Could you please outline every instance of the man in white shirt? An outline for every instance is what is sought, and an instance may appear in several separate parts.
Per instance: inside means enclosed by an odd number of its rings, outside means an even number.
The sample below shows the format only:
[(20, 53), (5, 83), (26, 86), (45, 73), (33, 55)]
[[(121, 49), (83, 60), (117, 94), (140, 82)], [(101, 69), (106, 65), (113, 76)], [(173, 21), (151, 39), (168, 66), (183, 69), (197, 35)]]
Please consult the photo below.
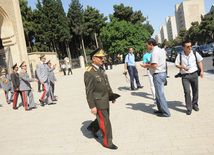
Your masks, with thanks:
[[(198, 52), (194, 53), (192, 50), (192, 46), (190, 41), (184, 41), (182, 44), (184, 50), (185, 51), (181, 53), (181, 57), (180, 58), (180, 53), (177, 57), (175, 62), (175, 66), (180, 69), (180, 73), (182, 74), (182, 83), (184, 91), (185, 97), (185, 101), (187, 109), (186, 115), (191, 115), (192, 109), (196, 110), (194, 111), (199, 111), (198, 104), (198, 77), (197, 70), (198, 72), (198, 66), (201, 69), (201, 73), (200, 74), (201, 78), (203, 78), (203, 66), (202, 61), (203, 59)], [(193, 99), (191, 102), (191, 95), (190, 86), (191, 86), (193, 94)], [(197, 67), (197, 62), (198, 64), (198, 65)]]
[(142, 67), (147, 68), (149, 68), (151, 75), (153, 75), (153, 80), (155, 88), (156, 100), (156, 102), (158, 109), (157, 111), (153, 111), (160, 117), (170, 117), (171, 115), (165, 98), (164, 91), (164, 84), (166, 80), (166, 55), (164, 50), (160, 49), (157, 45), (156, 41), (152, 38), (151, 38), (146, 41), (147, 48), (149, 52), (150, 50), (152, 54), (150, 61), (150, 64), (143, 64)]
[(61, 70), (63, 71), (64, 75), (65, 77), (66, 75), (66, 70), (65, 72), (66, 68), (66, 65), (63, 63), (61, 66)]
[(68, 76), (69, 74), (70, 72), (72, 76), (72, 71), (70, 62), (69, 61), (67, 66), (68, 70)]

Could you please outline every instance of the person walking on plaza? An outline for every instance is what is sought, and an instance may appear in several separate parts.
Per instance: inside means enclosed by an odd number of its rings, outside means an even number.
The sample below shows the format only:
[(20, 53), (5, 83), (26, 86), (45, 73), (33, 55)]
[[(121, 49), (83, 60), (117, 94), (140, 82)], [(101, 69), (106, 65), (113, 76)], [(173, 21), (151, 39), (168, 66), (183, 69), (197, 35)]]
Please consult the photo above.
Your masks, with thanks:
[[(29, 79), (29, 75), (27, 73), (27, 66), (25, 62), (26, 61), (23, 61), (20, 66), (21, 68), (21, 70), (19, 74), (20, 85), (19, 87), (21, 88), (19, 88), (22, 94), (23, 99), (24, 103), (25, 110), (28, 111), (33, 109), (37, 107), (36, 106), (34, 100), (34, 96), (32, 92), (32, 88), (30, 82), (34, 82), (32, 81), (38, 82), (38, 79), (30, 78)], [(29, 97), (29, 101), (28, 103), (28, 99)]]
[[(38, 81), (38, 92), (41, 92), (41, 83), (42, 82)], [(35, 78), (37, 78), (38, 80), (38, 78), (36, 70), (35, 71)], [(37, 69), (38, 65), (38, 63), (36, 67)]]
[(68, 72), (68, 76), (70, 72), (72, 76), (73, 73), (72, 72), (72, 67), (70, 63), (69, 61), (67, 66)]
[(51, 68), (48, 67), (46, 63), (45, 64), (46, 59), (45, 55), (42, 55), (40, 58), (41, 61), (40, 62), (37, 67), (37, 75), (43, 87), (44, 91), (40, 99), (39, 100), (41, 104), (41, 106), (44, 106), (44, 99), (46, 95), (47, 99), (47, 103), (48, 105), (55, 104), (52, 101), (50, 93), (50, 84), (48, 80), (48, 76), (49, 72), (51, 72), (55, 69), (56, 65), (56, 64)]
[(143, 88), (143, 86), (141, 86), (138, 75), (138, 71), (135, 61), (135, 55), (133, 53), (133, 49), (131, 46), (129, 49), (129, 53), (126, 55), (125, 60), (125, 68), (124, 72), (127, 73), (127, 70), (130, 76), (131, 90), (136, 90), (135, 86), (134, 85), (134, 79), (136, 80), (137, 88)]
[(63, 63), (62, 62), (61, 69), (63, 72), (65, 77), (66, 75), (66, 65)]
[(170, 117), (171, 115), (169, 110), (168, 107), (164, 93), (164, 84), (166, 80), (166, 55), (164, 50), (160, 49), (157, 45), (156, 41), (152, 38), (151, 38), (146, 41), (146, 45), (149, 52), (150, 50), (152, 55), (151, 54), (150, 64), (143, 64), (142, 67), (147, 68), (149, 68), (151, 75), (153, 75), (153, 80), (155, 88), (156, 99), (156, 103), (158, 108), (158, 111), (154, 111), (154, 113), (157, 113), (157, 116), (162, 117)]
[[(184, 41), (182, 44), (184, 51), (176, 57), (175, 66), (180, 69), (180, 72), (182, 76), (182, 83), (184, 91), (185, 97), (185, 101), (187, 110), (186, 114), (191, 116), (192, 110), (199, 111), (198, 104), (198, 76), (199, 76), (197, 72), (199, 70), (201, 70), (200, 75), (202, 79), (204, 74), (203, 71), (203, 66), (202, 62), (203, 58), (201, 56), (198, 52), (193, 52), (192, 49), (192, 45), (190, 41)], [(191, 94), (190, 87), (191, 85), (193, 96), (191, 101)]]
[(112, 67), (113, 63), (113, 61), (110, 55), (108, 58), (108, 63), (110, 67), (110, 69), (114, 68)]
[[(1, 72), (2, 76), (0, 78), (0, 84), (2, 87), (5, 94), (6, 101), (9, 105), (12, 101), (13, 103), (14, 97), (14, 91), (13, 86), (11, 80), (8, 76), (7, 74), (6, 76), (6, 71), (4, 68)], [(10, 91), (11, 95), (10, 99), (9, 99), (8, 95)]]
[(13, 83), (14, 95), (13, 108), (14, 110), (18, 109), (17, 107), (17, 103), (19, 94), (20, 94), (22, 102), (23, 105), (24, 103), (23, 99), (22, 94), (19, 88), (20, 87), (20, 83), (18, 69), (19, 69), (17, 65), (17, 62), (13, 67), (12, 65), (13, 71), (10, 76), (11, 77), (12, 85)]
[[(155, 89), (153, 81), (153, 77), (150, 72), (148, 67), (147, 70), (147, 74), (149, 78), (150, 86), (153, 97), (153, 99), (154, 101), (156, 97), (155, 96)], [(152, 56), (151, 52), (146, 52), (143, 57), (143, 64), (150, 64), (151, 54)]]
[[(103, 139), (104, 147), (111, 149), (117, 149), (118, 147), (112, 143), (112, 130), (109, 115), (109, 96), (112, 92), (112, 90), (109, 84), (107, 76), (104, 72), (100, 67), (103, 63), (104, 54), (103, 50), (98, 48), (98, 49), (94, 51), (90, 54), (91, 56), (92, 62), (91, 66), (87, 69), (84, 75), (84, 80), (86, 91), (86, 95), (89, 107), (90, 107), (91, 111), (92, 114), (96, 115), (96, 119), (89, 125), (87, 129), (91, 131), (92, 135), (98, 138), (96, 134), (96, 132), (100, 129), (101, 129), (103, 136), (102, 141)], [(116, 102), (115, 98), (112, 102), (112, 104)]]
[[(48, 77), (48, 79), (50, 83), (50, 92), (52, 101), (57, 101), (54, 94), (55, 84), (55, 83), (57, 80), (53, 71), (51, 72), (49, 72)], [(47, 63), (48, 66), (51, 70), (51, 62), (50, 59)]]

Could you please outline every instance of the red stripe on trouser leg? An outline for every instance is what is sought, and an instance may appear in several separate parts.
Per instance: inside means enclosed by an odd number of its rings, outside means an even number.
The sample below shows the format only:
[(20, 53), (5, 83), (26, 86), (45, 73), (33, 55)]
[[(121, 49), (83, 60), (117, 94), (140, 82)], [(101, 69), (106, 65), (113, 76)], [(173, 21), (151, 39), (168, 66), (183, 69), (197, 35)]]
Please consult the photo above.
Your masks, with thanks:
[(16, 106), (17, 93), (15, 90), (14, 96), (13, 107), (14, 109)]
[(53, 102), (53, 98), (51, 94), (51, 92), (50, 95)]
[(26, 102), (26, 98), (25, 91), (23, 91), (24, 104), (26, 109), (27, 111), (28, 109)]
[(104, 144), (107, 148), (108, 147), (107, 143), (107, 139), (106, 134), (104, 120), (102, 114), (100, 110), (98, 110), (98, 113), (100, 117), (100, 127), (104, 135)]
[(46, 93), (46, 89), (44, 84), (42, 84), (43, 86), (44, 91), (42, 96), (41, 100), (42, 102), (44, 98)]
[(4, 91), (5, 93), (6, 102), (8, 103), (6, 92), (7, 91)]

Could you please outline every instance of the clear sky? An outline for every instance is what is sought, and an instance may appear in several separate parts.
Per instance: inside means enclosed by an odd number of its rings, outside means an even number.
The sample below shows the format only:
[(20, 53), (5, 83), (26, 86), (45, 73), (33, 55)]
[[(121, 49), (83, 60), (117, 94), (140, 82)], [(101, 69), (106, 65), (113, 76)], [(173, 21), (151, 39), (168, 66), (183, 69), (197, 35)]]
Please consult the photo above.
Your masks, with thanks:
[[(150, 24), (152, 25), (155, 30), (153, 37), (154, 37), (154, 35), (160, 32), (159, 27), (160, 25), (164, 25), (165, 23), (165, 17), (170, 16), (175, 16), (175, 4), (178, 4), (185, 0), (80, 0), (81, 5), (82, 4), (84, 9), (87, 8), (87, 5), (91, 6), (97, 9), (106, 16), (110, 15), (108, 14), (113, 14), (114, 10), (113, 9), (113, 5), (118, 5), (122, 3), (126, 6), (131, 6), (133, 9), (133, 11), (137, 11), (140, 10), (146, 18), (148, 14), (148, 16), (150, 20)], [(209, 12), (211, 7), (214, 2), (213, 0), (204, 0), (205, 6), (205, 13)], [(62, 0), (63, 6), (66, 13), (67, 13), (71, 0)], [(35, 3), (36, 5), (37, 1), (38, 0), (28, 0), (28, 4), (32, 9), (36, 9)]]

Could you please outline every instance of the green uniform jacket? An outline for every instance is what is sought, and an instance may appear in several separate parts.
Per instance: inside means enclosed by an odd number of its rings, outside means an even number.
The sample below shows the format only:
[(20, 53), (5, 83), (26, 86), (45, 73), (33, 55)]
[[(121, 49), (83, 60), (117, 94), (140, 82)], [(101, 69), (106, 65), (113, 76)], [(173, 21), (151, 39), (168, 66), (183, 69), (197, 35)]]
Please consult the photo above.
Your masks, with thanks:
[(109, 93), (112, 93), (112, 90), (109, 84), (108, 79), (106, 73), (105, 73), (102, 71), (97, 70), (92, 64), (86, 71), (84, 75), (84, 79), (86, 90), (86, 96), (90, 109), (94, 108), (95, 107), (98, 109), (105, 109), (109, 108)]

